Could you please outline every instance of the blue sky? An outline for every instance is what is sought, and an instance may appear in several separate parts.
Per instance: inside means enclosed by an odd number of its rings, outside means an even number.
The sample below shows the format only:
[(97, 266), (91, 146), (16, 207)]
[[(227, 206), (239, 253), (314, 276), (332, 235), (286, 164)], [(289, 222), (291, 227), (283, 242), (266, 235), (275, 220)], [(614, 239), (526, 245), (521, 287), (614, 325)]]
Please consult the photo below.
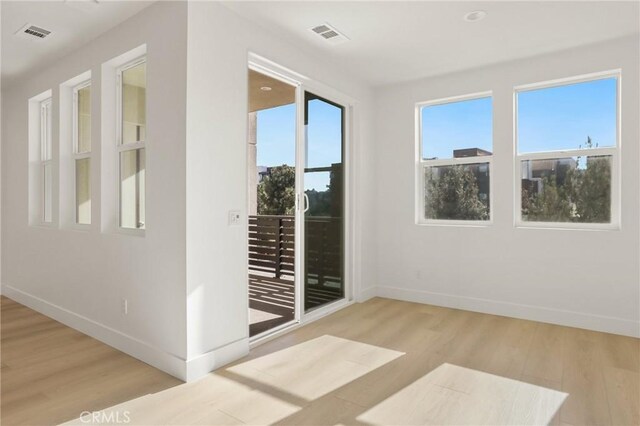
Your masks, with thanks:
[(422, 122), (423, 158), (453, 158), (453, 149), (480, 148), (492, 152), (492, 101), (490, 97), (482, 98), (423, 107), (421, 112), (422, 116)]
[(257, 164), (260, 166), (274, 166), (286, 164), (286, 165), (295, 166), (295, 127), (296, 111), (295, 104), (292, 104), (260, 111), (257, 114)]
[[(257, 162), (259, 166), (295, 165), (295, 104), (291, 104), (258, 112), (257, 137)], [(341, 162), (341, 133), (342, 129), (340, 109), (319, 100), (311, 100), (309, 104), (309, 122), (307, 128), (308, 136), (306, 168), (328, 167), (332, 164)], [(325, 190), (329, 182), (329, 173), (325, 172), (307, 173), (305, 177), (305, 189)]]
[[(520, 153), (536, 152), (567, 149), (575, 149), (584, 144), (588, 136), (601, 147), (614, 146), (616, 138), (616, 79), (605, 79), (544, 89), (521, 92), (518, 96), (518, 140)], [(421, 110), (423, 127), (422, 140), (424, 158), (452, 158), (454, 149), (471, 148), (479, 148), (493, 152), (492, 143), (492, 105), (491, 98), (477, 99), (425, 107)]]
[(520, 153), (567, 149), (577, 149), (586, 142), (588, 136), (600, 147), (616, 146), (616, 107), (617, 99), (616, 78), (605, 79), (538, 90), (522, 92), (518, 95), (518, 144)]
[[(588, 136), (601, 147), (614, 146), (616, 139), (616, 78), (604, 79), (550, 88), (523, 92), (518, 95), (518, 136), (520, 153), (567, 149), (574, 149), (584, 144)], [(454, 149), (479, 148), (493, 152), (492, 129), (492, 98), (483, 98), (426, 107), (422, 108), (423, 138), (423, 158), (452, 158)], [(259, 166), (295, 165), (295, 105), (291, 104), (258, 112), (258, 147), (257, 160)], [(310, 101), (310, 119), (308, 127), (307, 167), (319, 167), (328, 166), (341, 160), (340, 143), (340, 109), (318, 100)], [(307, 174), (305, 187), (323, 191), (328, 183), (328, 173)]]

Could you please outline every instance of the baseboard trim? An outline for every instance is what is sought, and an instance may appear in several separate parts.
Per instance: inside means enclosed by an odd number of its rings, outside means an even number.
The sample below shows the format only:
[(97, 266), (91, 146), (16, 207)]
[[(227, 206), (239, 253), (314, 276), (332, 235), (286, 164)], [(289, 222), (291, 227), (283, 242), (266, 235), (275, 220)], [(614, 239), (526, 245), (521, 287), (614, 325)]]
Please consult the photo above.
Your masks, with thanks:
[(186, 381), (186, 361), (179, 357), (154, 347), (145, 342), (100, 323), (54, 304), (9, 285), (2, 284), (2, 294), (7, 297), (55, 320), (67, 326), (79, 331), (154, 367), (159, 369), (181, 380)]
[(357, 300), (360, 303), (364, 302), (372, 298), (377, 296), (377, 287), (369, 287), (371, 288), (362, 289)]
[(585, 314), (578, 312), (552, 309), (536, 306), (484, 299), (459, 296), (455, 295), (407, 289), (385, 286), (381, 286), (376, 289), (377, 296), (392, 299), (428, 304), (490, 314), (542, 322), (634, 337), (640, 338), (640, 322), (636, 322), (619, 318)]
[(243, 338), (236, 341), (193, 358), (186, 361), (186, 381), (189, 382), (196, 380), (206, 375), (212, 371), (219, 368), (244, 356), (249, 353), (249, 338)]

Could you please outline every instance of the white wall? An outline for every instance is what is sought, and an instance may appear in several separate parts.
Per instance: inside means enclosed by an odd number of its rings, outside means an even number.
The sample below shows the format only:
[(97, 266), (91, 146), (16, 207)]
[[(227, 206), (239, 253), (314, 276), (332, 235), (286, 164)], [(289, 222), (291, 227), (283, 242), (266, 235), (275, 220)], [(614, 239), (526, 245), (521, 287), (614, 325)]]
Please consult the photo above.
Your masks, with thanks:
[[(36, 74), (27, 75), (10, 86), (2, 88), (2, 293), (179, 376), (183, 376), (186, 357), (186, 318), (185, 149), (187, 4), (180, 2), (158, 2), (73, 53)], [(28, 138), (27, 99), (48, 89), (53, 89), (55, 122), (59, 114), (58, 101), (60, 84), (88, 70), (92, 72), (92, 227), (85, 231), (74, 229), (67, 223), (51, 228), (28, 225)], [(100, 120), (114, 116), (114, 111), (101, 109), (102, 63), (146, 43), (148, 74), (147, 212), (145, 237), (117, 233), (103, 223), (116, 213), (117, 181), (100, 182), (100, 176), (114, 176), (115, 164), (99, 164), (108, 144), (115, 144), (112, 129)], [(66, 138), (62, 141), (54, 130), (54, 164), (58, 164), (60, 148), (71, 142)], [(72, 185), (61, 185), (59, 199), (73, 201)], [(121, 298), (129, 299), (129, 315), (121, 313)], [(59, 205), (57, 210), (62, 214), (72, 207)]]
[[(344, 74), (331, 61), (308, 54), (275, 37), (219, 4), (208, 2), (189, 3), (187, 137), (187, 264), (189, 376), (194, 376), (248, 350), (247, 236), (246, 231), (246, 217), (248, 205), (247, 182), (247, 77), (248, 53), (252, 52), (330, 86), (350, 97), (357, 99), (359, 120), (358, 161), (366, 162), (370, 157), (371, 133), (371, 91), (356, 79)], [(241, 210), (245, 226), (228, 226), (228, 210)], [(372, 200), (365, 190), (356, 192), (359, 209)], [(357, 224), (365, 228), (372, 217), (368, 216)], [(363, 181), (368, 179), (364, 173), (357, 178)], [(367, 241), (366, 246), (371, 247), (372, 241)]]
[[(372, 162), (372, 91), (356, 79), (345, 75), (329, 61), (310, 55), (277, 38), (219, 4), (211, 2), (159, 2), (38, 74), (28, 75), (2, 91), (3, 170), (2, 189), (2, 290), (10, 297), (181, 378), (193, 379), (243, 354), (248, 350), (247, 213), (247, 67), (250, 50), (333, 88), (357, 101), (354, 124), (357, 128), (353, 169), (356, 173), (354, 211), (356, 243), (364, 248), (353, 258), (353, 269), (360, 272), (359, 261), (373, 262), (373, 239), (368, 231), (375, 216), (363, 214), (373, 206), (372, 190), (360, 183), (371, 179), (372, 170), (362, 165)], [(69, 218), (73, 186), (67, 177), (59, 180), (58, 225), (48, 228), (28, 225), (28, 139), (27, 100), (51, 88), (54, 96), (54, 164), (60, 163), (60, 153), (70, 141), (60, 140), (58, 127), (60, 85), (90, 69), (92, 78), (92, 224), (89, 231), (76, 230)], [(115, 135), (113, 123), (115, 89), (111, 59), (145, 44), (147, 53), (148, 125), (147, 160), (147, 215), (145, 236), (135, 236), (117, 232), (115, 222), (117, 201), (114, 151)], [(372, 291), (372, 268), (354, 278), (355, 298)], [(241, 210), (244, 226), (228, 227), (228, 210)], [(129, 299), (129, 315), (121, 314), (122, 298)]]
[[(632, 335), (640, 335), (639, 244), (639, 98), (639, 49), (637, 36), (557, 53), (424, 80), (385, 87), (376, 91), (376, 175), (372, 184), (376, 189), (377, 294), (384, 296)], [(516, 229), (513, 225), (514, 187), (512, 86), (584, 74), (622, 68), (622, 229), (617, 231), (599, 231)], [(494, 225), (486, 227), (419, 226), (414, 223), (414, 110), (416, 102), (487, 91), (494, 92), (494, 162), (491, 176), (494, 181)]]

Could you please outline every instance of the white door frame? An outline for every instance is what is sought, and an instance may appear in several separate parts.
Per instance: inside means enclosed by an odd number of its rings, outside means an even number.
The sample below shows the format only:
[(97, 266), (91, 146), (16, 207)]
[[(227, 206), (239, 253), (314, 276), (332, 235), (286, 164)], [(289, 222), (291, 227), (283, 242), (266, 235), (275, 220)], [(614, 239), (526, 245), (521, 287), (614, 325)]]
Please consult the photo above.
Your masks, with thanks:
[[(295, 328), (337, 311), (353, 303), (354, 297), (355, 268), (353, 264), (355, 245), (355, 235), (353, 223), (354, 206), (353, 191), (354, 174), (353, 149), (353, 111), (358, 102), (332, 88), (253, 53), (249, 53), (248, 68), (282, 81), (296, 87), (296, 180), (295, 239), (295, 256), (296, 260), (294, 276), (296, 299), (294, 321), (272, 329), (251, 339), (252, 346), (274, 338)], [(344, 253), (344, 298), (314, 309), (307, 313), (304, 312), (304, 273), (304, 195), (304, 173), (306, 138), (306, 129), (304, 123), (304, 92), (309, 92), (332, 101), (344, 107), (344, 143), (343, 154), (344, 174), (344, 211), (343, 215), (344, 227), (343, 249)], [(248, 228), (244, 234), (248, 235)]]

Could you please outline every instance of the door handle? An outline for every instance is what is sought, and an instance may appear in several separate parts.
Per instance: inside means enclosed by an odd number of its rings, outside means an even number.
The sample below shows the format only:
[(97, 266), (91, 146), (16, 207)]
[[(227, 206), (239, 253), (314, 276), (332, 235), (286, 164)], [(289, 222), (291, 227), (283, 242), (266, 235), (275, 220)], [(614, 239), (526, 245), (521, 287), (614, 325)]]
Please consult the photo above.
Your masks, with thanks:
[(307, 212), (309, 209), (309, 199), (307, 194), (305, 193), (303, 193), (304, 202), (303, 207), (303, 213)]

